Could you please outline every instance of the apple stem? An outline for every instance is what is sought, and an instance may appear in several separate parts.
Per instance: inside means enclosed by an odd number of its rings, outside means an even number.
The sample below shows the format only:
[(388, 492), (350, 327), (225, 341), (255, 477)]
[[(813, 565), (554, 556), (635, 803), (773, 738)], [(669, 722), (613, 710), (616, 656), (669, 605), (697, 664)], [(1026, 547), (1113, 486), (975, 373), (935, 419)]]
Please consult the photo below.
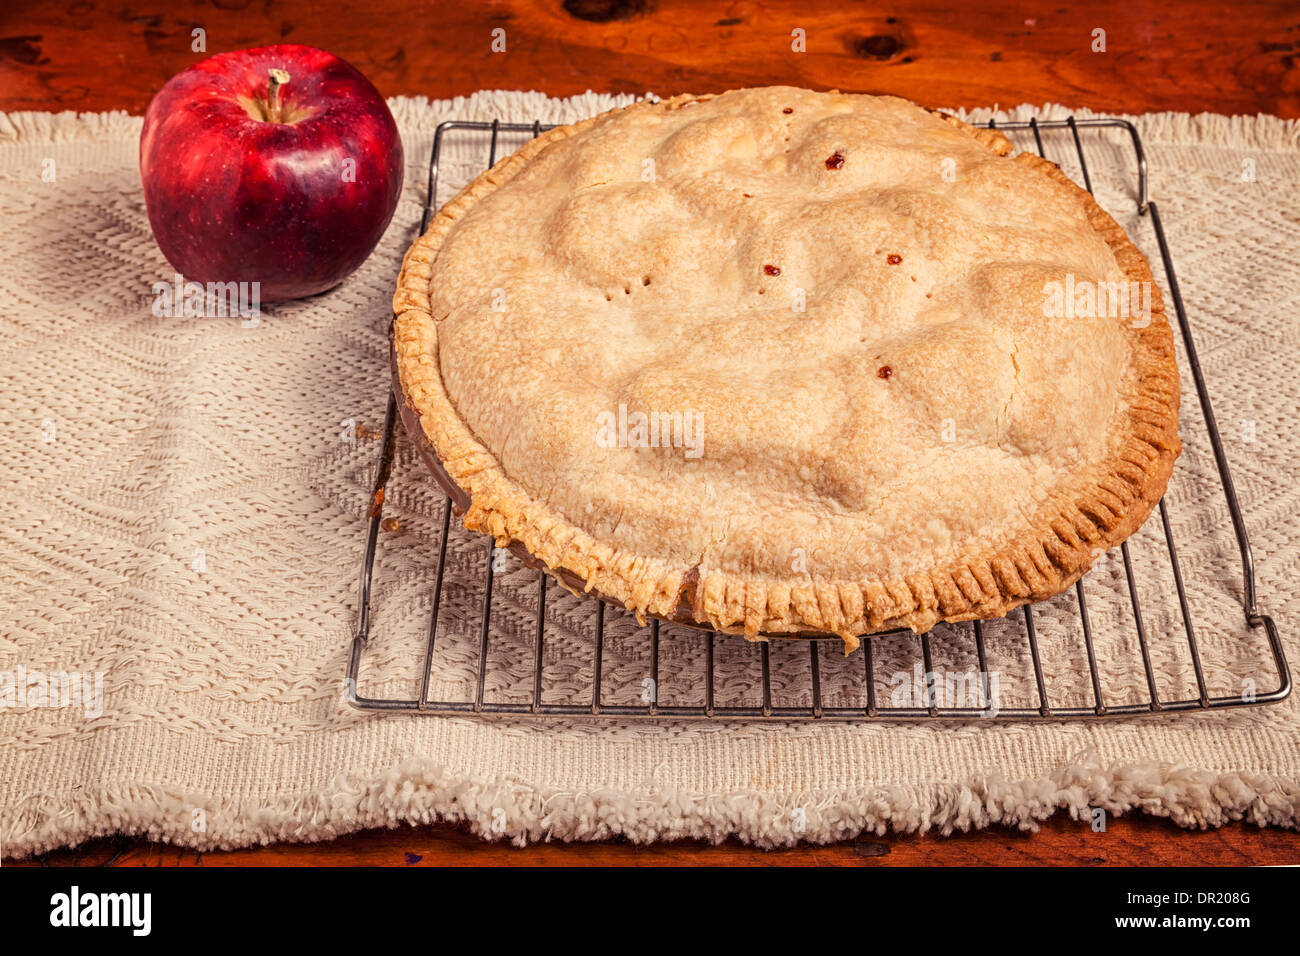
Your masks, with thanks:
[(289, 73), (283, 69), (277, 68), (272, 68), (268, 70), (270, 76), (267, 98), (267, 115), (269, 120), (273, 122), (283, 122), (282, 115), (282, 106), (280, 100), (280, 88), (289, 83), (291, 78)]

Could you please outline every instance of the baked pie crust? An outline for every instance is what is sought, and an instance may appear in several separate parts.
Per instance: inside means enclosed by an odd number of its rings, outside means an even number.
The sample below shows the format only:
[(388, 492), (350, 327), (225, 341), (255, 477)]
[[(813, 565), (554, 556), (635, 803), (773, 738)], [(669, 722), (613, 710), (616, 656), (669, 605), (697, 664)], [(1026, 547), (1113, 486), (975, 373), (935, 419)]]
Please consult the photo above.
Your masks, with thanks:
[(544, 133), (476, 179), (441, 210), (405, 257), (394, 301), (394, 364), (405, 412), (462, 496), (465, 525), (530, 554), (569, 586), (596, 592), (636, 612), (757, 637), (834, 632), (853, 650), (862, 634), (994, 616), (1065, 590), (1104, 552), (1136, 531), (1163, 493), (1178, 454), (1179, 381), (1172, 336), (1147, 262), (1116, 222), (1052, 163), (1014, 149), (1005, 137), (895, 98), (764, 88), (638, 104)]

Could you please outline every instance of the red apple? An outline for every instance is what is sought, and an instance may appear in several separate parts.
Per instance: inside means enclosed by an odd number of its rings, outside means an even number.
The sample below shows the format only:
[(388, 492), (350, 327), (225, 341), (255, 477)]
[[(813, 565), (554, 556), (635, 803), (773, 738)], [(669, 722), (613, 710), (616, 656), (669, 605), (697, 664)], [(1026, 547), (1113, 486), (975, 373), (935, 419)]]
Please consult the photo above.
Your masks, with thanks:
[(140, 165), (147, 211), (155, 239), (169, 263), (189, 280), (200, 282), (259, 282), (262, 302), (301, 297), (327, 290), (355, 270), (375, 247), (394, 213), (403, 183), (404, 157), (397, 126), (384, 100), (367, 78), (344, 60), (317, 48), (285, 44), (215, 55), (176, 75), (155, 95), (146, 112), (140, 144)]

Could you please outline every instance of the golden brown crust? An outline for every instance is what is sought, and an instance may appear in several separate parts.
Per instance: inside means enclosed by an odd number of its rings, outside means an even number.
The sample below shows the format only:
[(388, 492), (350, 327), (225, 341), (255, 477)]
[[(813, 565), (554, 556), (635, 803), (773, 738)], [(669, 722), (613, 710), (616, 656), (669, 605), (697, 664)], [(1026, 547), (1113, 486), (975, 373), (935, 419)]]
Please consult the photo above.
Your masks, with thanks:
[[(445, 386), (438, 359), (438, 323), (431, 313), (430, 281), (440, 249), (451, 227), (483, 198), (514, 177), (551, 144), (581, 132), (601, 117), (544, 133), (479, 177), (443, 208), (405, 256), (394, 300), (393, 345), (402, 398), (419, 416), (420, 427), (450, 479), (468, 496), (465, 527), (493, 535), (501, 547), (515, 541), (564, 581), (616, 600), (638, 615), (684, 620), (749, 636), (835, 633), (853, 650), (860, 636), (905, 626), (921, 632), (938, 622), (998, 617), (1023, 604), (1055, 595), (1078, 579), (1101, 553), (1133, 534), (1162, 496), (1180, 447), (1177, 431), (1179, 386), (1172, 334), (1147, 262), (1115, 221), (1052, 163), (1024, 153), (1012, 159), (1068, 187), (1095, 232), (1103, 238), (1125, 276), (1152, 288), (1150, 322), (1127, 331), (1134, 353), (1134, 393), (1124, 396), (1124, 425), (1114, 436), (1105, 466), (1089, 471), (1084, 485), (1035, 509), (1030, 533), (948, 564), (882, 580), (839, 576), (791, 578), (675, 563), (661, 555), (629, 553), (595, 537), (513, 481), (460, 416)], [(976, 129), (948, 116), (942, 119), (1001, 157), (1013, 149), (1000, 131)], [(637, 103), (626, 110), (674, 110), (711, 97), (680, 96), (658, 104)]]

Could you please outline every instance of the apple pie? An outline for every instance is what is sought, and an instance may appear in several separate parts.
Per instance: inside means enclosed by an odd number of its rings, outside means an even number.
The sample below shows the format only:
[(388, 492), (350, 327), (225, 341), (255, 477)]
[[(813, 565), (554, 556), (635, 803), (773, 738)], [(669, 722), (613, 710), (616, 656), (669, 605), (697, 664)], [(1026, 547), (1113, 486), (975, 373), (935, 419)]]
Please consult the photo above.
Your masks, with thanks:
[(1116, 222), (1052, 163), (1014, 149), (1004, 136), (894, 98), (761, 88), (637, 104), (545, 133), (495, 165), (444, 206), (405, 256), (394, 300), (394, 368), (404, 414), (462, 503), (464, 524), (530, 556), (571, 588), (594, 592), (635, 612), (756, 637), (836, 634), (852, 649), (868, 633), (995, 616), (1062, 591), (1140, 526), (1163, 493), (1178, 453), (1179, 380), (1172, 334), (1147, 262)]

